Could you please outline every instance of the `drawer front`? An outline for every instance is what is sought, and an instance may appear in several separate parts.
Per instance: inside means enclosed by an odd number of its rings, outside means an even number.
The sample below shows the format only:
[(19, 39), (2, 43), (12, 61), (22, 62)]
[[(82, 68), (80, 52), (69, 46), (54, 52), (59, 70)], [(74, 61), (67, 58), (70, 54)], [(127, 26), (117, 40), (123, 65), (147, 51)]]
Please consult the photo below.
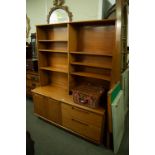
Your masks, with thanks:
[(66, 104), (62, 104), (62, 115), (65, 117), (70, 118), (74, 118), (79, 120), (88, 124), (90, 124), (99, 128), (103, 127), (102, 126), (103, 121), (103, 117), (102, 115), (98, 115), (89, 111), (82, 109), (72, 106)]
[(27, 87), (31, 87), (32, 89), (38, 87), (39, 85), (39, 83), (34, 81), (30, 80), (27, 79), (26, 81), (26, 85)]
[(34, 81), (39, 82), (39, 76), (31, 74), (27, 74), (26, 77), (29, 81), (30, 80)]
[(32, 95), (31, 90), (31, 88), (27, 87), (26, 90), (26, 94), (30, 96)]
[(96, 141), (100, 141), (101, 133), (101, 129), (97, 127), (93, 126), (81, 121), (82, 120), (80, 120), (73, 118), (62, 117), (63, 125), (63, 126), (68, 128), (75, 132), (76, 132), (82, 135), (83, 136), (87, 137)]

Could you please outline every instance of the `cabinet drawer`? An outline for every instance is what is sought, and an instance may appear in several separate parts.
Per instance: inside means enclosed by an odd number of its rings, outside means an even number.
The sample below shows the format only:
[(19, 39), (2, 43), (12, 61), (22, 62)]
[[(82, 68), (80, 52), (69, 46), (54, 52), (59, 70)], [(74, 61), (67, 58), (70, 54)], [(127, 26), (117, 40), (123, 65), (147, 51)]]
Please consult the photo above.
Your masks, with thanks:
[(27, 79), (26, 81), (26, 85), (27, 87), (31, 87), (32, 89), (39, 86), (39, 83), (37, 82), (32, 81)]
[(31, 74), (27, 74), (26, 77), (26, 79), (39, 82), (39, 76)]
[(74, 118), (70, 118), (64, 117), (62, 118), (63, 122), (63, 126), (68, 128), (77, 133), (81, 134), (83, 136), (87, 137), (96, 141), (100, 141), (101, 135), (101, 128), (96, 127), (88, 124), (84, 122), (83, 122), (80, 120)]
[(103, 121), (103, 117), (102, 115), (98, 115), (89, 111), (82, 109), (72, 106), (66, 104), (62, 104), (62, 116), (65, 117), (70, 118), (74, 118), (79, 120), (88, 124), (90, 124), (99, 128), (103, 127), (102, 126)]
[(26, 90), (26, 94), (30, 96), (32, 95), (31, 90), (31, 88), (27, 87)]

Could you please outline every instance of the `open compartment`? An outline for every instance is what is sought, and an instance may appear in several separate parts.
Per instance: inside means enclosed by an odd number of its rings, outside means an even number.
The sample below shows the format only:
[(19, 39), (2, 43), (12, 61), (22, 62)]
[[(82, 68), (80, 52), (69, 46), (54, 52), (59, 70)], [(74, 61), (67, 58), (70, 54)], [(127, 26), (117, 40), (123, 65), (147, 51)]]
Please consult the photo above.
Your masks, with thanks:
[(64, 73), (58, 72), (53, 72), (46, 70), (40, 70), (40, 80), (41, 86), (57, 86), (64, 89), (68, 89), (68, 75)]
[(79, 55), (71, 54), (70, 57), (71, 61), (70, 62), (71, 65), (80, 66), (89, 66), (87, 67), (91, 66), (89, 67), (103, 68), (112, 69), (112, 58), (107, 56), (103, 56), (91, 55), (83, 55), (77, 54)]
[(94, 23), (96, 24), (90, 23), (71, 23), (70, 25), (70, 29), (69, 29), (72, 34), (71, 36), (70, 34), (70, 44), (74, 44), (75, 45), (70, 45), (70, 52), (75, 54), (79, 52), (79, 54), (92, 54), (107, 55), (112, 56), (112, 53), (114, 49), (115, 37), (115, 27), (113, 24), (109, 26), (105, 25), (103, 25), (100, 23)]
[(60, 41), (54, 42), (50, 42), (46, 41), (48, 42), (44, 41), (44, 42), (41, 41), (38, 43), (39, 51), (49, 50), (53, 51), (52, 50), (54, 51), (55, 50), (62, 52), (60, 51), (66, 51), (67, 52), (68, 47), (67, 42), (63, 41), (65, 42), (62, 41), (61, 43)]
[(40, 69), (45, 70), (57, 71), (58, 72), (68, 73), (68, 57), (66, 53), (50, 53), (46, 52), (44, 53), (40, 52), (39, 55), (40, 60), (39, 61), (39, 65)]
[(71, 75), (80, 76), (91, 78), (104, 80), (106, 81), (110, 81), (111, 74), (111, 70), (108, 69), (98, 68), (83, 66), (74, 66), (72, 67), (71, 68)]
[(47, 40), (48, 42), (48, 40), (61, 41), (67, 41), (68, 39), (68, 37), (67, 24), (61, 24), (59, 25), (55, 25), (41, 26), (37, 26), (37, 40), (39, 41), (43, 40)]

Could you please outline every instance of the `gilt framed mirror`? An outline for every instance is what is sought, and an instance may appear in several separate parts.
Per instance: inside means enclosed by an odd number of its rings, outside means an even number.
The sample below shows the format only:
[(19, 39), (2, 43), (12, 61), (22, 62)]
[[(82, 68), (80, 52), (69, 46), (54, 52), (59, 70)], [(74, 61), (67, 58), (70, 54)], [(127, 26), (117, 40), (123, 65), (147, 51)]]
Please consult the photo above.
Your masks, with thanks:
[(26, 13), (26, 39), (28, 39), (30, 32), (31, 27), (30, 26), (30, 19), (27, 15)]
[(72, 21), (72, 13), (69, 11), (68, 6), (64, 6), (64, 2), (65, 4), (64, 0), (53, 0), (53, 5), (55, 6), (51, 8), (48, 15), (47, 16), (47, 22), (48, 24), (57, 23), (64, 22), (68, 22)]

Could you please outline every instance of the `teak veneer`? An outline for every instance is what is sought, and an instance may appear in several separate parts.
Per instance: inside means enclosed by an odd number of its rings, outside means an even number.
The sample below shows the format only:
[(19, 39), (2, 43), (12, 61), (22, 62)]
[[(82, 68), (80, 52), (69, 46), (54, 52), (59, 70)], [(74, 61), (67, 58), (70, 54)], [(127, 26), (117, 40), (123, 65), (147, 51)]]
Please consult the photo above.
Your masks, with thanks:
[(106, 116), (105, 113), (107, 105), (106, 101), (101, 101), (101, 105), (95, 109), (73, 103), (72, 91), (76, 86), (85, 81), (94, 84), (104, 85), (108, 91), (112, 85), (112, 84), (119, 80), (117, 78), (111, 78), (116, 74), (115, 69), (115, 60), (118, 55), (114, 54), (116, 50), (116, 19), (107, 19), (105, 20), (84, 21), (78, 22), (73, 22), (42, 25), (37, 25), (37, 37), (38, 53), (39, 65), (40, 87), (33, 89), (34, 111), (36, 115), (56, 125), (81, 136), (96, 143), (101, 143), (105, 137), (103, 137), (104, 133)]

